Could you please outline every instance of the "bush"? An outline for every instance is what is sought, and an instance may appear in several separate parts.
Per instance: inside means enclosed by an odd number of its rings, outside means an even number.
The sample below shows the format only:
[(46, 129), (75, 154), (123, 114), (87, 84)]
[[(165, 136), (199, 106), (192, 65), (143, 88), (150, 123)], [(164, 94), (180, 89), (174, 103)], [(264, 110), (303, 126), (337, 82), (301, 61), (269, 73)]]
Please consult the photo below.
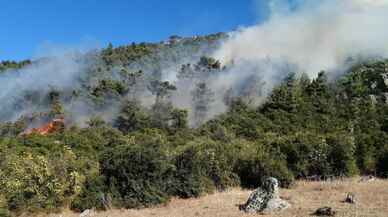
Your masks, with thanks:
[(100, 174), (100, 167), (98, 162), (94, 160), (89, 159), (85, 157), (79, 157), (78, 163), (80, 170), (85, 177), (85, 180), (83, 184), (79, 194), (78, 193), (71, 202), (70, 207), (73, 210), (78, 211), (82, 211), (86, 209), (96, 208), (101, 210), (110, 207), (110, 201), (106, 193), (105, 193), (107, 188), (105, 185), (103, 177)]
[(238, 177), (233, 171), (233, 167), (234, 161), (232, 155), (233, 151), (231, 146), (228, 144), (217, 143), (209, 139), (200, 138), (190, 143), (179, 151), (175, 159), (176, 171), (174, 178), (174, 195), (186, 198), (199, 196), (204, 193), (208, 193), (217, 190), (223, 190), (227, 188), (238, 184)]
[(5, 197), (2, 195), (0, 195), (0, 217), (9, 217), (10, 215), (7, 205), (7, 203)]
[(10, 217), (11, 215), (9, 211), (7, 210), (9, 209), (4, 208), (0, 208), (0, 217)]
[(156, 131), (148, 131), (144, 133), (138, 133), (131, 136), (128, 144), (109, 149), (102, 155), (101, 166), (102, 173), (106, 178), (105, 183), (108, 187), (114, 198), (116, 205), (123, 206), (127, 208), (133, 208), (144, 207), (165, 202), (169, 199), (168, 189), (174, 169), (165, 141), (164, 137)]
[(237, 161), (235, 164), (235, 171), (238, 175), (240, 179), (242, 187), (251, 188), (255, 188), (261, 185), (267, 177), (274, 177), (278, 179), (282, 187), (289, 187), (293, 183), (294, 179), (293, 174), (289, 171), (287, 167), (287, 163), (284, 156), (276, 150), (272, 150), (269, 146), (266, 146), (260, 143), (255, 143), (243, 141), (240, 145), (240, 151), (234, 155), (237, 159)]
[(385, 178), (388, 178), (388, 145), (386, 145), (381, 152), (380, 156), (378, 157), (377, 170), (378, 175)]
[(329, 156), (328, 160), (331, 164), (333, 169), (332, 174), (338, 176), (352, 176), (358, 174), (359, 172), (354, 155), (355, 151), (355, 145), (351, 136), (349, 136), (344, 133), (337, 133), (339, 134), (330, 135), (326, 138), (327, 142), (331, 148), (331, 152)]
[(98, 176), (99, 177), (94, 177), (86, 180), (83, 186), (80, 194), (72, 201), (71, 205), (71, 209), (76, 211), (81, 212), (87, 209), (95, 208), (101, 210), (105, 210), (111, 207), (112, 203), (110, 194), (106, 193), (107, 191), (103, 178), (104, 177)]
[(300, 178), (304, 178), (310, 176), (325, 176), (331, 174), (332, 170), (328, 157), (330, 153), (330, 146), (327, 144), (325, 136), (310, 132), (301, 132), (303, 133), (298, 133), (281, 137), (275, 140), (271, 146), (279, 147), (280, 151), (285, 155), (287, 162), (287, 166), (293, 173), (295, 177)]
[(29, 152), (28, 151), (18, 154), (15, 153), (2, 156), (0, 175), (0, 186), (2, 186), (0, 194), (4, 195), (8, 208), (14, 211), (31, 211), (37, 209), (54, 209), (62, 206), (65, 202), (69, 200), (80, 192), (84, 177), (77, 171), (76, 162), (76, 157), (70, 149), (64, 147), (61, 153), (53, 153), (49, 156), (41, 154)]
[(174, 185), (171, 191), (172, 194), (177, 195), (183, 198), (197, 197), (201, 195), (202, 193), (207, 192), (214, 190), (214, 186), (213, 185), (208, 178), (201, 175), (201, 169), (199, 165), (193, 160), (196, 155), (196, 151), (192, 148), (188, 148), (181, 153), (176, 156), (175, 161), (176, 166), (177, 170), (174, 176), (175, 182), (174, 180)]

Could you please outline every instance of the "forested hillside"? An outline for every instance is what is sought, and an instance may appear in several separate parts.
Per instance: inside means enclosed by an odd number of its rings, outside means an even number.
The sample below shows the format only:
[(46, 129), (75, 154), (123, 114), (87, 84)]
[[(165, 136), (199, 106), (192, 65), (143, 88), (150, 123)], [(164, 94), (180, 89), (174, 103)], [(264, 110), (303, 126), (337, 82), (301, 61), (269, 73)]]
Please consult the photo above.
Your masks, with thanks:
[[(160, 43), (146, 43), (115, 47), (111, 45), (104, 49), (71, 55), (71, 66), (77, 64), (77, 69), (71, 78), (55, 63), (64, 61), (51, 58), (17, 62), (4, 61), (0, 65), (1, 76), (5, 76), (7, 82), (18, 81), (10, 92), (1, 95), (0, 128), (0, 216), (16, 215), (25, 212), (53, 211), (68, 206), (77, 211), (82, 211), (88, 208), (107, 209), (111, 207), (140, 208), (167, 202), (172, 197), (197, 197), (210, 192), (221, 191), (233, 186), (257, 187), (265, 177), (272, 176), (278, 178), (284, 187), (290, 186), (294, 180), (313, 176), (322, 178), (368, 174), (388, 177), (388, 70), (388, 61), (383, 59), (353, 62), (351, 67), (339, 75), (329, 76), (330, 72), (320, 71), (310, 76), (291, 67), (280, 67), (284, 75), (279, 82), (270, 84), (257, 73), (245, 73), (253, 67), (235, 67), (233, 62), (223, 63), (209, 56), (229, 36), (221, 34), (189, 38), (171, 37), (168, 41)], [(38, 87), (23, 83), (25, 76), (43, 69), (54, 73), (54, 79), (39, 83)], [(63, 120), (63, 125), (53, 125), (48, 134), (39, 133), (39, 128), (55, 119)]]
[(23, 61), (18, 62), (14, 61), (1, 61), (0, 64), (0, 72), (11, 69), (19, 69), (32, 63), (31, 62), (30, 60), (25, 60)]

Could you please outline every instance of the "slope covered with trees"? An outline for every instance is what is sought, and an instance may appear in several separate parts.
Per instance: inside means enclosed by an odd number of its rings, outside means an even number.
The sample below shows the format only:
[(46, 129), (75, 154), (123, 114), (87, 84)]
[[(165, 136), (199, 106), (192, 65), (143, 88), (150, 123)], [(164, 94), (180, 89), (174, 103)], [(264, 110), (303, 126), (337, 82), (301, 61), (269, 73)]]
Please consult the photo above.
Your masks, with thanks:
[(2, 72), (6, 70), (13, 69), (19, 69), (32, 63), (31, 62), (30, 60), (25, 60), (23, 61), (18, 62), (14, 61), (1, 61), (0, 64), (0, 72)]
[[(249, 188), (258, 186), (266, 176), (278, 177), (284, 187), (290, 186), (295, 178), (353, 176), (360, 174), (375, 174), (382, 177), (388, 177), (388, 95), (388, 60), (376, 60), (355, 65), (338, 78), (329, 80), (326, 72), (320, 72), (313, 79), (302, 73), (284, 72), (287, 76), (269, 93), (264, 102), (258, 105), (254, 102), (255, 97), (262, 97), (261, 80), (257, 77), (251, 78), (237, 93), (231, 88), (222, 93), (222, 99), (227, 109), (225, 113), (209, 118), (209, 111), (219, 93), (215, 92), (209, 82), (229, 67), (212, 58), (202, 56), (210, 53), (225, 35), (220, 34), (188, 39), (174, 37), (164, 44), (136, 44), (115, 48), (110, 46), (101, 51), (88, 53), (81, 58), (93, 59), (93, 63), (71, 89), (52, 89), (49, 93), (33, 92), (27, 93), (15, 102), (18, 109), (39, 103), (42, 109), (13, 121), (2, 121), (0, 131), (0, 216), (16, 215), (22, 212), (51, 211), (67, 206), (78, 212), (88, 208), (107, 209), (111, 207), (139, 208), (167, 202), (173, 196), (188, 198), (238, 185)], [(48, 135), (31, 134), (21, 135), (35, 120), (46, 121), (58, 116), (64, 116), (68, 121), (66, 127)], [(68, 113), (68, 105), (83, 101), (83, 106), (93, 108), (84, 126), (76, 124), (77, 114)], [(191, 110), (175, 106), (172, 100), (183, 86), (192, 103)], [(166, 64), (175, 65), (180, 64), (176, 82), (166, 82), (161, 73)], [(112, 112), (108, 120), (102, 117), (113, 107), (118, 107), (117, 112)], [(1, 112), (1, 117), (7, 117), (6, 113)]]

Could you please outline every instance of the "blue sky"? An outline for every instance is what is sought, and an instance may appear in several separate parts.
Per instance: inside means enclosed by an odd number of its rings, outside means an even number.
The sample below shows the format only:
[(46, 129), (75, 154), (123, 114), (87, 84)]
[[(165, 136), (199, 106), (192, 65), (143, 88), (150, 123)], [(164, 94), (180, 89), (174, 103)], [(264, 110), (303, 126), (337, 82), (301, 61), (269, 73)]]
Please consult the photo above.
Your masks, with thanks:
[(114, 46), (145, 41), (149, 42), (160, 41), (176, 34), (186, 36), (212, 33), (222, 31), (229, 31), (241, 26), (248, 26), (263, 20), (267, 13), (266, 0), (165, 0), (0, 0), (1, 4), (0, 23), (0, 60), (10, 59), (19, 60), (33, 57), (47, 45), (54, 46), (80, 46), (87, 44), (94, 46), (105, 46), (111, 41)]

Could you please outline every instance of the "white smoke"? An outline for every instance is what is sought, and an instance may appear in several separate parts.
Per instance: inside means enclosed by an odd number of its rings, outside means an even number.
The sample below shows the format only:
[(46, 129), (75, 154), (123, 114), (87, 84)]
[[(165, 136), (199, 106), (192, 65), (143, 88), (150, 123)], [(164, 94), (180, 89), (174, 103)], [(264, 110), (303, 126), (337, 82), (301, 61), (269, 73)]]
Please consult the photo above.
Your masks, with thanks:
[(386, 57), (388, 53), (388, 29), (385, 24), (388, 19), (388, 0), (333, 0), (313, 1), (301, 0), (294, 10), (289, 9), (288, 4), (283, 1), (270, 1), (271, 14), (268, 20), (260, 25), (244, 28), (236, 32), (231, 33), (231, 37), (214, 56), (225, 63), (231, 62), (238, 63), (244, 61), (255, 62), (265, 59), (270, 59), (295, 64), (300, 71), (313, 75), (320, 70), (343, 70), (344, 65), (350, 57)]
[[(229, 38), (211, 55), (227, 66), (225, 70), (218, 71), (207, 80), (207, 85), (216, 96), (210, 108), (207, 120), (227, 110), (224, 97), (228, 94), (232, 96), (247, 96), (254, 106), (265, 100), (266, 96), (277, 83), (290, 72), (303, 72), (313, 76), (321, 70), (338, 73), (346, 70), (351, 59), (357, 60), (365, 58), (388, 57), (388, 29), (385, 24), (388, 19), (388, 0), (324, 0), (320, 1), (306, 0), (294, 0), (291, 6), (288, 0), (270, 0), (269, 5), (271, 12), (267, 20), (255, 26), (247, 27), (231, 33)], [(0, 75), (0, 117), (7, 120), (15, 120), (21, 115), (43, 110), (35, 103), (21, 105), (15, 108), (15, 103), (24, 102), (24, 92), (38, 91), (43, 96), (49, 92), (53, 86), (57, 89), (72, 90), (77, 89), (79, 75), (86, 75), (87, 67), (94, 63), (80, 62), (78, 55), (70, 54), (53, 57), (46, 61), (42, 60), (16, 72), (4, 73)], [(177, 79), (176, 75), (183, 63), (196, 63), (201, 55), (206, 55), (213, 49), (201, 48), (197, 53), (183, 46), (145, 57), (129, 66), (128, 70), (132, 72), (139, 70), (151, 73), (160, 72), (162, 80), (167, 80), (173, 83)], [(117, 113), (120, 103), (107, 103), (110, 107), (99, 110), (94, 108), (87, 98), (82, 96), (78, 99), (70, 100), (69, 104), (64, 106), (65, 110), (72, 114), (72, 119), (82, 123), (96, 115), (112, 120)], [(175, 106), (189, 110), (190, 120), (193, 112), (192, 92), (195, 85), (177, 85), (178, 89), (172, 97), (172, 101)], [(151, 105), (154, 100), (143, 93), (139, 97), (144, 105)], [(101, 77), (95, 76), (97, 80)]]
[[(82, 54), (78, 51), (68, 51), (46, 58), (41, 58), (35, 61), (30, 65), (18, 70), (9, 70), (0, 74), (0, 101), (2, 102), (0, 105), (0, 117), (2, 121), (14, 121), (24, 115), (27, 115), (37, 111), (42, 111), (45, 107), (44, 98), (51, 90), (63, 90), (73, 88), (77, 86), (76, 81), (77, 77), (86, 69), (86, 62), (81, 61)], [(31, 100), (26, 100), (26, 94), (30, 96)]]
[[(388, 19), (388, 0), (324, 0), (320, 1), (304, 0), (296, 0), (291, 3), (287, 0), (272, 0), (268, 2), (268, 7), (271, 11), (267, 20), (255, 26), (248, 27), (229, 33), (229, 37), (213, 55), (214, 58), (219, 60), (228, 67), (210, 80), (208, 84), (216, 95), (215, 101), (210, 108), (208, 119), (224, 112), (227, 108), (223, 99), (228, 90), (233, 89), (233, 96), (242, 96), (249, 92), (253, 97), (250, 101), (254, 106), (263, 102), (274, 86), (278, 84), (289, 72), (306, 73), (312, 78), (320, 71), (325, 70), (333, 77), (343, 72), (356, 61), (372, 58), (383, 58), (388, 57), (388, 29), (385, 24)], [(190, 109), (190, 101), (184, 91), (178, 91), (182, 96), (178, 99), (187, 98), (184, 107)], [(176, 105), (183, 106), (181, 99)], [(253, 89), (248, 86), (254, 85)]]

